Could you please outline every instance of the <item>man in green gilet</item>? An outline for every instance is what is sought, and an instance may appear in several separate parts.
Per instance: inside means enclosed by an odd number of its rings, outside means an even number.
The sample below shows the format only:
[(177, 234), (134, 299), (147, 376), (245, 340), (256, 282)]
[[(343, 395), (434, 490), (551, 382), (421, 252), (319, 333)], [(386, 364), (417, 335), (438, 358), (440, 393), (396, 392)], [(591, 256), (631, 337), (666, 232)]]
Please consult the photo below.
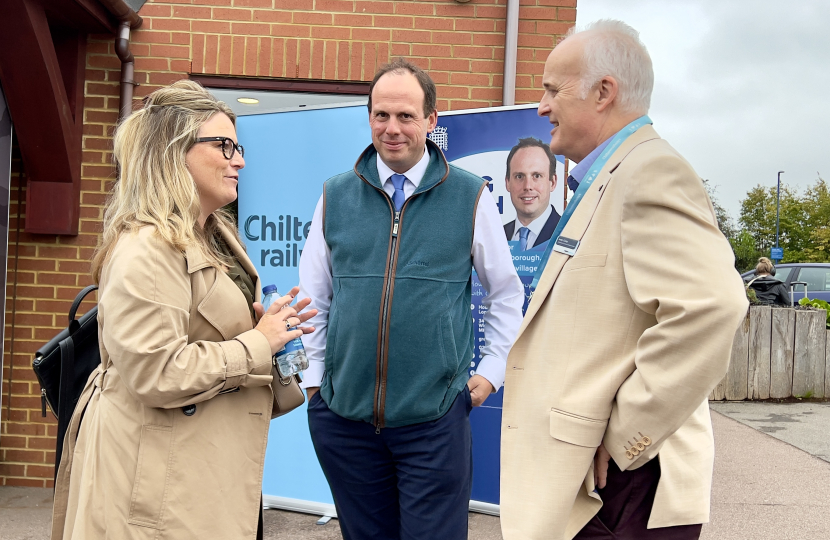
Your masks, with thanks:
[[(373, 143), (359, 156), (353, 169), (326, 181), (300, 262), (301, 297), (309, 296), (320, 313), (308, 323), (318, 328), (313, 339), (303, 340), (310, 363), (303, 385), (309, 393), (309, 425), (316, 452), (332, 491), (345, 540), (467, 539), (472, 464), (469, 412), (503, 384), (506, 358), (521, 321), (524, 290), (513, 266), (497, 208), (482, 179), (448, 163), (440, 149), (426, 137), (437, 126), (436, 87), (425, 71), (401, 59), (379, 69), (370, 88), (368, 108)], [(485, 346), (471, 378), (471, 362), (474, 358), (470, 276), (474, 268), (486, 290)]]

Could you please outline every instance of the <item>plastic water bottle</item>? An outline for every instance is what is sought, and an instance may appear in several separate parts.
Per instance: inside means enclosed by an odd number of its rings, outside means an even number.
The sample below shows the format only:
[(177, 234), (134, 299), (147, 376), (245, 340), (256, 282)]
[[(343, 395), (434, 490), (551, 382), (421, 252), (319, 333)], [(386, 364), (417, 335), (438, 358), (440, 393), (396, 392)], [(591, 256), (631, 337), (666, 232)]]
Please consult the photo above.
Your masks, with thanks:
[[(303, 371), (308, 368), (309, 364), (301, 338), (298, 337), (288, 342), (274, 357), (276, 361), (279, 372), (282, 377), (286, 378)], [(276, 286), (272, 284), (266, 286), (262, 289), (263, 297), (261, 302), (266, 312), (275, 300), (280, 297)], [(291, 330), (297, 329), (292, 327)]]

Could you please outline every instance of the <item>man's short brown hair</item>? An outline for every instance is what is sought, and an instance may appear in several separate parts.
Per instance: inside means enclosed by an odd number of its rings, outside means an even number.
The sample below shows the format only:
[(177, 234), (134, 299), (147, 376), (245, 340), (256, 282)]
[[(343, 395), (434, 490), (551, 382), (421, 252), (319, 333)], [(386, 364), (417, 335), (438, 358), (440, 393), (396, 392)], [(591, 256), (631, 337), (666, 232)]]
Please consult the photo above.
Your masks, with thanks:
[(534, 148), (538, 147), (544, 151), (550, 163), (549, 172), (549, 180), (552, 180), (556, 173), (556, 159), (548, 144), (545, 143), (539, 139), (532, 137), (525, 138), (520, 138), (517, 143), (510, 151), (507, 157), (505, 179), (510, 179), (511, 173), (511, 161), (518, 150), (525, 148)]
[(424, 101), (423, 108), (425, 118), (437, 109), (437, 92), (436, 87), (430, 76), (426, 72), (416, 65), (403, 58), (398, 58), (392, 62), (381, 66), (374, 76), (369, 89), (369, 96), (367, 105), (370, 115), (372, 111), (372, 92), (376, 84), (381, 77), (388, 73), (397, 73), (408, 72), (416, 78), (424, 93)]

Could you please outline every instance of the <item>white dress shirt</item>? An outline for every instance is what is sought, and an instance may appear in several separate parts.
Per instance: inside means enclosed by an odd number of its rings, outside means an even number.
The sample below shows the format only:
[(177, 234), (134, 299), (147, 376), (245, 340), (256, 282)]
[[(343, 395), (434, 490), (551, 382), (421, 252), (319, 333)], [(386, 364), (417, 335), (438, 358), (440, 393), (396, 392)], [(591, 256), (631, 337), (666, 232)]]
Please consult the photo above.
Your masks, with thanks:
[[(521, 323), (524, 289), (515, 269), (495, 202), (491, 196), (480, 196), (476, 211), (472, 249), (473, 266), (481, 283), (488, 293), (481, 301), (488, 308), (484, 318), (485, 345), (481, 349), (481, 359), (477, 362), (476, 373), (488, 380), (497, 391), (503, 385), (507, 357)], [(323, 235), (322, 224), (323, 199), (321, 195), (316, 207), (299, 265), (300, 289), (298, 299), (311, 298), (311, 306), (319, 312), (305, 324), (317, 328), (314, 333), (301, 336), (310, 365), (303, 375), (302, 388), (319, 387), (323, 379), (328, 315), (332, 297), (331, 254)], [(424, 156), (415, 166), (404, 174), (407, 179), (403, 187), (406, 199), (412, 195), (422, 180), (429, 163), (429, 155), (425, 147)], [(391, 197), (395, 190), (390, 178), (395, 173), (377, 156), (377, 167), (384, 191)], [(376, 324), (375, 320), (366, 324)]]
[[(529, 230), (527, 242), (527, 247), (529, 248), (533, 246), (541, 231), (546, 223), (552, 212), (552, 206), (548, 203), (546, 210), (540, 216), (533, 220), (530, 224), (526, 226)], [(511, 239), (513, 241), (520, 241), (520, 228), (524, 227), (517, 217), (515, 221), (514, 233)]]

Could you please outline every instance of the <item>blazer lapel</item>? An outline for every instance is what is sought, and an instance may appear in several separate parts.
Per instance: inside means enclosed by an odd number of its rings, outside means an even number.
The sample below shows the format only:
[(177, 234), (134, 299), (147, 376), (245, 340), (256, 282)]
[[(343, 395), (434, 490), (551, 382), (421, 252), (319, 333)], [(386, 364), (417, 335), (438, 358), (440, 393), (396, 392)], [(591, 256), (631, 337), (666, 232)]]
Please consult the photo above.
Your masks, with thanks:
[[(561, 235), (568, 238), (581, 241), (612, 178), (612, 174), (628, 154), (637, 146), (645, 141), (660, 138), (650, 124), (641, 128), (629, 137), (623, 143), (608, 160), (570, 218)], [(552, 251), (530, 302), (516, 338), (517, 341), (533, 319), (553, 287), (564, 266), (571, 257), (561, 253)]]

